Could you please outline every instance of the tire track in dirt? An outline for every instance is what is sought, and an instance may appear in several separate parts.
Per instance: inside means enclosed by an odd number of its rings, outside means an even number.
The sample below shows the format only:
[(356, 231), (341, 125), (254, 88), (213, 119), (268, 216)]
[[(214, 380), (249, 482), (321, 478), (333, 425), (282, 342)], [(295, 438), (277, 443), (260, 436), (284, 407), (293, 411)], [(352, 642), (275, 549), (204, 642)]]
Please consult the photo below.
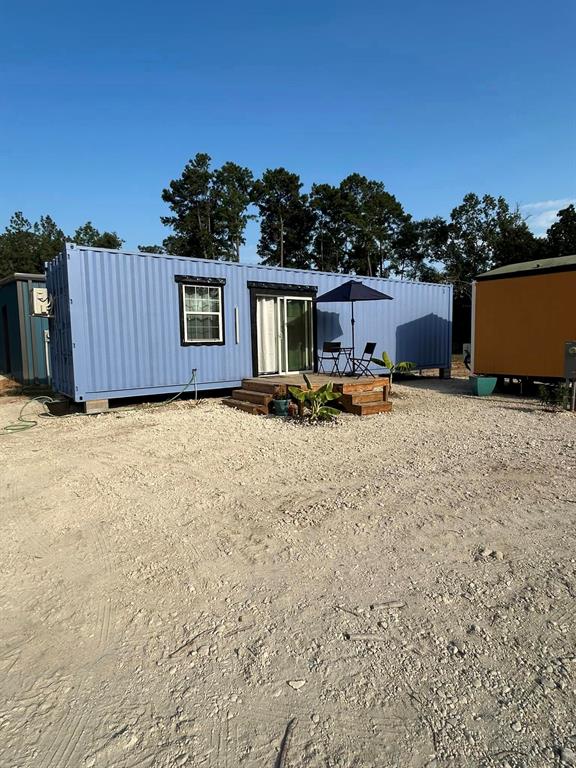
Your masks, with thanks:
[(71, 765), (75, 768), (77, 762), (71, 762), (75, 756), (85, 731), (86, 722), (89, 718), (90, 713), (86, 712), (82, 712), (72, 716), (71, 724), (65, 723), (65, 729), (61, 731), (62, 739), (60, 743), (55, 745), (55, 749), (52, 754), (52, 758), (45, 768), (67, 768)]
[[(87, 685), (87, 678), (94, 661), (99, 653), (109, 647), (112, 621), (112, 605), (110, 597), (105, 595), (96, 601), (96, 612), (93, 621), (92, 641), (87, 647), (83, 673), (75, 677), (76, 698), (83, 701), (83, 708), (78, 712), (67, 710), (45, 740), (43, 768), (75, 768), (79, 763), (81, 749), (85, 740), (86, 726), (93, 714), (92, 694)], [(100, 566), (95, 573), (103, 572), (105, 580), (111, 573), (109, 554), (101, 535), (95, 526), (87, 522), (83, 535), (89, 551), (96, 554), (96, 558), (89, 559), (87, 564), (79, 555), (79, 547), (77, 547), (74, 565), (79, 567), (77, 573), (92, 580), (95, 574), (94, 565)], [(84, 616), (80, 623), (81, 629), (90, 624), (90, 616), (94, 617), (91, 600), (82, 601)], [(74, 588), (70, 583), (66, 592), (68, 595)]]
[[(98, 563), (105, 585), (112, 579), (112, 567), (109, 546), (100, 531), (97, 524), (89, 523), (86, 532), (86, 539), (90, 549), (96, 556), (94, 562)], [(112, 600), (110, 596), (104, 595), (97, 600), (96, 624), (94, 636), (96, 640), (96, 652), (109, 647), (112, 623), (114, 618)]]
[(96, 645), (98, 649), (103, 649), (107, 647), (109, 642), (110, 630), (111, 603), (110, 598), (104, 597), (98, 602), (97, 610), (96, 631), (94, 636), (98, 638)]

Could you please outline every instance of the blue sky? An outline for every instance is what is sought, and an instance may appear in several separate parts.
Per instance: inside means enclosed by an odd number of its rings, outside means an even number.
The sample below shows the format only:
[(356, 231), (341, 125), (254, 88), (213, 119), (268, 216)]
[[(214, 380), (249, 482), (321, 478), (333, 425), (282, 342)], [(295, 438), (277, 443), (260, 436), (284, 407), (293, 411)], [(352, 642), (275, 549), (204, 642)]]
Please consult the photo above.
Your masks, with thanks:
[[(49, 212), (67, 233), (89, 218), (100, 229), (117, 230), (130, 248), (163, 240), (161, 190), (197, 151), (208, 151), (217, 165), (229, 159), (248, 166), (255, 172), (282, 165), (300, 174), (306, 186), (315, 181), (336, 183), (353, 170), (381, 180), (414, 216), (448, 215), (466, 192), (501, 194), (524, 211), (539, 234), (553, 221), (555, 210), (576, 197), (576, 58), (573, 52), (576, 7), (570, 0), (469, 2), (417, 0), (410, 3), (327, 0), (249, 0), (217, 3), (125, 1), (4, 3), (0, 2), (0, 228), (15, 209), (32, 219)], [(242, 260), (254, 261), (257, 232), (253, 225)]]

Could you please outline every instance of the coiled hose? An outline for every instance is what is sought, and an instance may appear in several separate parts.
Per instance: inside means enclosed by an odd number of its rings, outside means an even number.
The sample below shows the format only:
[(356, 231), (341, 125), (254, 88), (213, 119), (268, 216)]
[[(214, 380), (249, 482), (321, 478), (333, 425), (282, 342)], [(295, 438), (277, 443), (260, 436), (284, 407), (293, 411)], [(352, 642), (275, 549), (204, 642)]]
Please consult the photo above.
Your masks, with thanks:
[[(58, 401), (48, 396), (39, 396), (31, 399), (26, 402), (21, 409), (17, 420), (2, 427), (1, 432), (9, 434), (18, 434), (37, 426), (38, 422), (36, 419), (24, 418), (24, 411), (34, 402), (40, 402), (44, 407), (45, 412), (49, 412), (45, 404)], [(198, 394), (196, 378), (197, 373), (197, 369), (193, 369), (191, 377), (182, 390), (166, 401), (150, 404), (149, 408), (163, 407), (173, 402), (186, 392), (193, 383), (194, 385), (194, 392), (196, 403)], [(122, 410), (134, 410), (131, 408)]]
[(24, 417), (24, 412), (33, 402), (40, 402), (43, 406), (46, 413), (47, 411), (47, 403), (52, 402), (56, 402), (54, 399), (48, 396), (38, 396), (27, 401), (22, 407), (17, 420), (2, 427), (2, 433), (17, 434), (23, 432), (36, 426), (39, 422), (35, 419)]

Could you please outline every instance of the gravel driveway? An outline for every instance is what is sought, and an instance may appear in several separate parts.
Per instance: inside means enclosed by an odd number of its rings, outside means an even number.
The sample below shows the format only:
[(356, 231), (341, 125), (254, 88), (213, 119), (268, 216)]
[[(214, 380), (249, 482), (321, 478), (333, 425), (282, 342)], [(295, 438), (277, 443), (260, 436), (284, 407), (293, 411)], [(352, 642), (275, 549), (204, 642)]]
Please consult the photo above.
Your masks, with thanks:
[[(570, 414), (545, 412), (536, 402), (509, 398), (476, 399), (467, 395), (466, 382), (425, 380), (395, 386), (394, 412), (365, 418), (344, 415), (336, 425), (309, 427), (233, 411), (212, 400), (87, 417), (41, 418), (37, 429), (0, 438), (0, 765), (10, 768), (199, 768), (274, 767), (290, 721), (284, 768), (560, 767), (576, 765), (576, 529), (576, 421)], [(1, 398), (0, 425), (15, 418), (23, 400)]]

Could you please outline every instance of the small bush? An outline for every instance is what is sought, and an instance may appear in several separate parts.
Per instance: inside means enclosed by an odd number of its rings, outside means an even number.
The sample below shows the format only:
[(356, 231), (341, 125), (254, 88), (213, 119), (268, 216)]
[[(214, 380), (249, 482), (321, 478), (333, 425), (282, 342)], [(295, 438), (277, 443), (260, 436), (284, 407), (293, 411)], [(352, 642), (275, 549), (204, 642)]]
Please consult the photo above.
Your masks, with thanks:
[(330, 420), (335, 418), (340, 415), (340, 411), (328, 405), (328, 402), (339, 399), (341, 397), (340, 393), (333, 392), (331, 381), (316, 390), (313, 389), (307, 376), (304, 373), (304, 379), (306, 383), (306, 389), (292, 386), (288, 388), (291, 394), (308, 412), (308, 419), (312, 422), (323, 420)]
[(571, 394), (570, 387), (563, 383), (553, 383), (551, 384), (540, 384), (538, 390), (541, 404), (546, 408), (554, 411), (565, 410), (570, 406)]

